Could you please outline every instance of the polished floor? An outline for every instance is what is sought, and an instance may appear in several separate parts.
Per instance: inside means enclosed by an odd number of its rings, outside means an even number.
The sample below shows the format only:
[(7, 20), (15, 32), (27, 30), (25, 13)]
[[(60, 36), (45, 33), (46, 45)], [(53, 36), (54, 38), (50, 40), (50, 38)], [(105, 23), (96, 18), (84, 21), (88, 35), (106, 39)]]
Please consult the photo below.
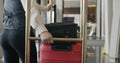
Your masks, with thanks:
[[(96, 56), (96, 47), (88, 47), (87, 50), (87, 56), (86, 60), (87, 58), (87, 63), (98, 63), (100, 62), (97, 62), (97, 58), (95, 58), (99, 56)], [(0, 63), (3, 63), (3, 61), (0, 61)]]
[[(99, 60), (96, 58), (100, 56), (95, 56), (97, 55), (96, 50), (98, 48), (94, 47), (88, 47), (87, 50), (87, 59), (86, 57), (87, 61), (86, 63), (120, 63), (119, 59), (118, 61), (117, 59), (116, 62), (108, 62), (108, 58), (104, 58), (103, 60), (103, 56), (101, 60)], [(1, 61), (0, 61), (0, 63), (5, 63)]]

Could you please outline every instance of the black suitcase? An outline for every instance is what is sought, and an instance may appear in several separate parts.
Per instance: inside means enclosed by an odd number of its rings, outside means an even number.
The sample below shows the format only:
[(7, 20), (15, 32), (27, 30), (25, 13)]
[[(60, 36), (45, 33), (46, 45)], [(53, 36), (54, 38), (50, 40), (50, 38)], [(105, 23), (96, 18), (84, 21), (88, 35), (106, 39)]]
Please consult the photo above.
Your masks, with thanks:
[(77, 38), (77, 24), (73, 23), (51, 23), (49, 24), (45, 24), (45, 25), (48, 30), (53, 36), (53, 37), (57, 37), (58, 39), (58, 37), (61, 38)]

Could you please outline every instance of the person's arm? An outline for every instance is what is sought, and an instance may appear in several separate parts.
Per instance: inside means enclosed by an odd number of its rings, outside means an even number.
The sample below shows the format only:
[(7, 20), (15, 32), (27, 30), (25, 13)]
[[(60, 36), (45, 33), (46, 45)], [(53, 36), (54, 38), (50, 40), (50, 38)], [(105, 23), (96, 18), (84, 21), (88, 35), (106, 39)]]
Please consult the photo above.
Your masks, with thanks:
[[(34, 28), (36, 33), (35, 33), (37, 37), (40, 35), (41, 41), (44, 43), (53, 43), (52, 36), (48, 31), (44, 25), (43, 22), (44, 21), (41, 17), (40, 15), (40, 11), (38, 7), (36, 5), (36, 0), (31, 0), (31, 19), (30, 17), (31, 22), (32, 23), (30, 23), (33, 28)], [(21, 0), (22, 3), (25, 10), (26, 12), (26, 1), (25, 0)]]
[(38, 5), (37, 5), (40, 11), (49, 11), (53, 5), (52, 1), (51, 3), (47, 4), (46, 6)]
[(46, 6), (39, 5), (36, 1), (37, 0), (33, 0), (31, 4), (31, 6), (35, 6), (38, 7), (39, 11), (46, 11), (50, 10), (50, 9), (53, 5), (53, 3), (52, 2), (47, 4)]
[(35, 7), (35, 6), (31, 8), (31, 20), (30, 18), (31, 22), (31, 26), (35, 29), (37, 30), (35, 31), (40, 33), (40, 35), (43, 31), (47, 31), (47, 30), (44, 25), (43, 23), (44, 21), (41, 17), (40, 13), (37, 7)]
[(53, 41), (52, 36), (48, 31), (44, 25), (43, 21), (44, 23), (44, 21), (41, 17), (39, 9), (37, 6), (32, 6), (31, 9), (31, 20), (30, 18), (31, 22), (31, 26), (35, 29), (37, 37), (39, 35), (40, 35), (41, 41), (44, 43), (52, 43)]

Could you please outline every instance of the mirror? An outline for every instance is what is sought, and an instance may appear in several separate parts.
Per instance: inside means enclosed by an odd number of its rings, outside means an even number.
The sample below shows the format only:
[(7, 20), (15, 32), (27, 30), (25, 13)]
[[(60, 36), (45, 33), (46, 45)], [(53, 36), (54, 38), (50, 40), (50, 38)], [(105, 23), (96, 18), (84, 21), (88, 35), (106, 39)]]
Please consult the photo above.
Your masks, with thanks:
[[(49, 24), (51, 20), (52, 23), (55, 22), (59, 22), (70, 23), (74, 23), (78, 24), (78, 29), (81, 29), (79, 27), (81, 23), (80, 22), (80, 0), (53, 0), (55, 1), (55, 5), (52, 9), (52, 13), (50, 10), (47, 14), (47, 19), (48, 17), (47, 21)], [(87, 30), (88, 30), (87, 33), (88, 36), (96, 36), (96, 0), (88, 0), (88, 5), (89, 3), (88, 8), (88, 17)], [(52, 14), (50, 18), (50, 12)], [(51, 19), (51, 17), (52, 18), (52, 22)]]
[[(64, 0), (63, 3), (64, 1), (63, 12), (63, 17), (62, 22), (69, 23), (77, 23), (79, 28), (80, 24), (81, 26), (80, 21), (80, 0)], [(88, 17), (87, 30), (88, 30), (87, 35), (90, 36), (95, 36), (96, 34), (96, 0), (88, 0)]]

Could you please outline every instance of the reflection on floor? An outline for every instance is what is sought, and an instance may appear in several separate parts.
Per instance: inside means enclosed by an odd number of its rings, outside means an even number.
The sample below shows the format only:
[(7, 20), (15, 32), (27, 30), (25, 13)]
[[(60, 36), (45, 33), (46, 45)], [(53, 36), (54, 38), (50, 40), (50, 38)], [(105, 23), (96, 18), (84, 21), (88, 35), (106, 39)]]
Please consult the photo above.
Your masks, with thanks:
[[(100, 63), (100, 62), (96, 62), (96, 54), (95, 50), (96, 52), (96, 47), (88, 47), (87, 50), (87, 63)], [(107, 59), (103, 59), (106, 61), (102, 61), (102, 63), (107, 63), (108, 58), (105, 58)], [(108, 62), (108, 63), (116, 63), (120, 63), (120, 61), (118, 60), (115, 62)], [(0, 63), (3, 63), (1, 60)]]
[(96, 51), (95, 53), (96, 49), (97, 48), (92, 47), (88, 47), (87, 50), (87, 63), (120, 63), (120, 59), (116, 59), (116, 61), (114, 62), (109, 62), (108, 57), (109, 59), (108, 55), (104, 55), (106, 56), (101, 58), (103, 60), (101, 62), (97, 62), (96, 59), (97, 55), (96, 57)]
[(95, 54), (96, 56), (95, 52), (95, 48), (91, 47), (88, 47), (87, 50), (87, 63), (95, 63), (96, 62), (95, 59), (96, 57)]

